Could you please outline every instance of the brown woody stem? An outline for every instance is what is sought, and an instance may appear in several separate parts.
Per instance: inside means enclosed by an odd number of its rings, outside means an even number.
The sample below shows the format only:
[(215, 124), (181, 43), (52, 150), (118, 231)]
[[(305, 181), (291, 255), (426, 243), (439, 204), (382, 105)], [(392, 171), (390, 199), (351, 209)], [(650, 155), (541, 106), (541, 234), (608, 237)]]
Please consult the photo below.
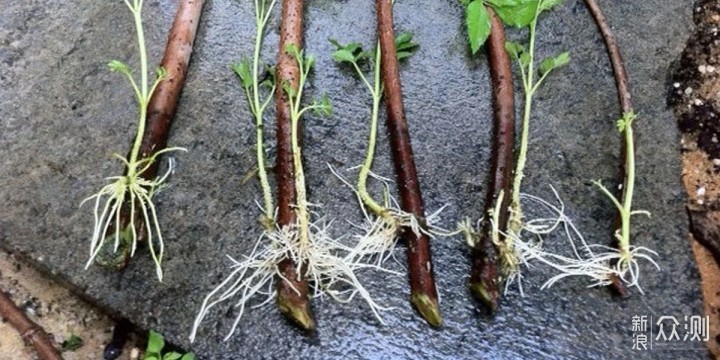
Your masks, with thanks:
[[(276, 92), (277, 132), (277, 155), (275, 168), (278, 191), (278, 213), (277, 222), (279, 227), (290, 227), (296, 224), (297, 218), (295, 210), (296, 198), (292, 144), (292, 128), (290, 102), (282, 84), (288, 83), (293, 89), (298, 90), (300, 77), (300, 70), (296, 59), (285, 51), (288, 45), (293, 45), (298, 49), (302, 48), (304, 0), (284, 0), (282, 4), (282, 16), (276, 78), (277, 83)], [(309, 298), (309, 286), (302, 273), (298, 274), (298, 265), (288, 258), (278, 265), (283, 276), (276, 279), (277, 299), (277, 304), (282, 313), (297, 325), (306, 330), (314, 330), (315, 326), (311, 310)], [(301, 129), (297, 129), (300, 138), (302, 133)]]
[[(179, 4), (174, 21), (169, 33), (164, 55), (160, 66), (167, 70), (167, 77), (158, 84), (148, 105), (147, 116), (147, 126), (144, 132), (139, 153), (139, 160), (150, 158), (158, 151), (165, 149), (174, 117), (184, 85), (203, 6), (203, 0), (182, 0)], [(159, 162), (156, 158), (139, 177), (152, 181), (157, 175)], [(145, 222), (140, 219), (139, 211), (134, 222), (138, 239), (145, 240)], [(122, 206), (120, 220), (122, 229), (126, 229), (130, 223), (130, 206)], [(126, 254), (123, 262), (118, 265), (119, 271), (125, 267), (130, 255)], [(109, 226), (108, 234), (114, 230), (115, 226)]]
[[(492, 239), (493, 229), (489, 216), (496, 208), (500, 209), (496, 226), (499, 234), (505, 233), (509, 216), (508, 209), (510, 205), (515, 136), (515, 112), (513, 78), (510, 58), (505, 50), (506, 39), (503, 24), (492, 8), (488, 6), (487, 10), (491, 17), (491, 32), (485, 46), (489, 60), (493, 90), (493, 108), (494, 114), (493, 141), (490, 174), (485, 202), (485, 220), (482, 224), (481, 234), (473, 249), (472, 270), (470, 280), (470, 288), (474, 296), (492, 311), (497, 310), (499, 295), (498, 284), (497, 251)], [(496, 206), (499, 199), (501, 203), (500, 207)], [(499, 235), (500, 241), (504, 241), (503, 236)]]
[(32, 345), (36, 351), (38, 356), (42, 360), (62, 360), (60, 354), (53, 344), (50, 335), (45, 332), (43, 328), (28, 318), (24, 312), (16, 306), (14, 302), (2, 291), (0, 291), (0, 317), (11, 324), (21, 336), (24, 342)]
[[(381, 68), (387, 111), (387, 124), (401, 199), (402, 209), (418, 218), (424, 228), (425, 217), (407, 122), (404, 110), (393, 26), (392, 0), (376, 0), (379, 41), (382, 51)], [(411, 290), (411, 302), (428, 323), (434, 326), (440, 326), (442, 322), (438, 302), (432, 266), (429, 237), (424, 233), (418, 235), (408, 229), (404, 229), (403, 236), (407, 243), (408, 267)]]

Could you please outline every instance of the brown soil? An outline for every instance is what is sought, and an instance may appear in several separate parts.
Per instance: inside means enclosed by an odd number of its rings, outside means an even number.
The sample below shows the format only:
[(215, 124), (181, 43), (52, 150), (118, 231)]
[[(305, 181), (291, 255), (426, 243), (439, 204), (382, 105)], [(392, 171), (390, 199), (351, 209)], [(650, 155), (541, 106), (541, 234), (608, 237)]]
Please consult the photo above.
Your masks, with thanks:
[[(62, 342), (73, 334), (81, 337), (85, 344), (75, 351), (62, 353), (64, 360), (101, 360), (105, 345), (110, 341), (114, 322), (110, 318), (80, 299), (63, 287), (49, 280), (33, 269), (6, 252), (0, 251), (0, 289), (8, 293), (10, 297), (30, 318), (41, 326), (49, 333), (53, 335), (58, 348)], [(14, 360), (35, 359), (36, 355), (31, 347), (25, 347), (18, 333), (8, 323), (0, 322), (0, 360)], [(138, 350), (133, 348), (134, 341), (130, 341), (124, 350), (120, 360), (137, 359)], [(135, 358), (130, 356), (135, 353)]]
[(674, 76), (669, 101), (674, 110), (683, 134), (681, 140), (683, 167), (683, 181), (688, 195), (687, 206), (691, 224), (691, 233), (689, 237), (696, 257), (701, 276), (705, 313), (710, 316), (711, 335), (708, 347), (712, 358), (720, 358), (720, 268), (718, 264), (720, 257), (720, 158), (720, 44), (717, 40), (720, 26), (720, 2), (713, 0), (700, 0), (694, 8), (694, 15), (696, 30), (681, 58)]

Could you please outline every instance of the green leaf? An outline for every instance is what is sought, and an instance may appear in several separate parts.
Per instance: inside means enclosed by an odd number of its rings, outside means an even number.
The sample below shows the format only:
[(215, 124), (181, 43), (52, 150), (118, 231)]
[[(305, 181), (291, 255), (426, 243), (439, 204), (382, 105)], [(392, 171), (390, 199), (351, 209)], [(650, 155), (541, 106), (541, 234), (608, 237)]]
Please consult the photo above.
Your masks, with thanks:
[(275, 66), (271, 66), (265, 65), (263, 74), (262, 79), (263, 80), (260, 85), (265, 87), (269, 89), (272, 89), (276, 82), (276, 70)]
[(340, 49), (344, 48), (344, 46), (340, 44), (337, 40), (332, 38), (328, 38), (328, 41), (338, 49)]
[(342, 49), (336, 50), (332, 55), (333, 60), (337, 62), (343, 62), (354, 63), (356, 59), (352, 52), (343, 48)]
[(164, 340), (162, 335), (154, 331), (150, 330), (149, 332), (147, 349), (146, 352), (153, 354), (159, 354), (165, 345)]
[(313, 101), (314, 112), (318, 115), (325, 116), (331, 116), (332, 114), (332, 106), (329, 99), (326, 94), (318, 101), (317, 99)]
[(74, 334), (71, 334), (69, 338), (62, 342), (61, 349), (63, 352), (68, 351), (74, 351), (78, 349), (84, 345), (84, 343), (83, 339), (78, 336)]
[(515, 58), (519, 58), (522, 54), (526, 52), (526, 50), (523, 45), (519, 43), (510, 41), (505, 42), (505, 49), (508, 54)]
[(560, 5), (565, 1), (563, 0), (541, 0), (540, 5), (540, 11), (545, 11), (550, 9), (553, 7)]
[(511, 26), (518, 27), (524, 27), (529, 25), (534, 19), (537, 12), (540, 0), (488, 0), (488, 2), (493, 8), (504, 23)]
[(361, 51), (357, 56), (356, 58), (357, 60), (370, 59), (374, 58), (375, 55), (374, 52), (370, 51)]
[(130, 74), (131, 72), (127, 65), (124, 63), (120, 61), (116, 60), (113, 60), (108, 63), (109, 70), (113, 72), (117, 72), (125, 74)]
[(617, 128), (620, 133), (624, 132), (632, 123), (636, 118), (637, 116), (638, 115), (631, 111), (632, 112), (625, 113), (621, 119), (617, 120), (616, 125)]
[(167, 76), (167, 71), (164, 67), (160, 66), (156, 69), (156, 77), (161, 80), (166, 78)]
[(159, 360), (158, 357), (157, 357), (153, 355), (146, 355), (144, 358), (144, 360)]
[(409, 57), (413, 55), (413, 53), (408, 51), (398, 51), (396, 54), (396, 56), (398, 60), (402, 60)]
[(540, 63), (539, 68), (539, 74), (543, 75), (553, 70), (568, 64), (570, 60), (569, 52), (564, 52), (554, 57), (545, 59)]
[(297, 59), (298, 59), (302, 58), (301, 53), (301, 52), (295, 44), (287, 44), (285, 47), (285, 52)]
[(521, 66), (526, 67), (528, 67), (531, 61), (531, 54), (527, 52), (523, 52), (520, 56), (519, 59)]
[(466, 24), (468, 32), (468, 36), (472, 53), (475, 54), (485, 42), (490, 34), (491, 26), (491, 21), (484, 4), (481, 0), (474, 0), (466, 7)]
[[(397, 36), (395, 41), (396, 47), (396, 52), (402, 51), (407, 52), (411, 54), (415, 52), (415, 51), (419, 45), (416, 43), (412, 42), (413, 35), (409, 32), (404, 32)], [(368, 56), (370, 57), (374, 56), (373, 52), (368, 52)]]
[(171, 352), (166, 354), (165, 354), (162, 359), (163, 360), (177, 360), (181, 358), (182, 356), (182, 354), (175, 352)]
[(329, 39), (330, 43), (336, 47), (336, 51), (332, 55), (334, 60), (339, 63), (345, 62), (352, 63), (356, 63), (362, 59), (368, 58), (373, 55), (363, 51), (362, 44), (355, 42), (344, 45), (340, 44), (337, 40)]
[(305, 68), (309, 70), (309, 69), (313, 68), (313, 67), (315, 63), (315, 59), (314, 55), (308, 55), (305, 59)]
[(289, 97), (294, 98), (297, 94), (297, 93), (296, 89), (292, 87), (289, 81), (284, 81), (282, 85), (284, 90)]
[(195, 353), (188, 353), (182, 356), (181, 360), (195, 360), (196, 358), (194, 354)]
[(400, 46), (401, 44), (410, 43), (411, 43), (412, 39), (412, 34), (409, 32), (403, 32), (397, 36), (395, 40), (396, 46)]
[(252, 73), (250, 68), (250, 64), (249, 59), (245, 58), (238, 63), (231, 65), (232, 70), (235, 72), (240, 79), (243, 87), (248, 88), (252, 86), (253, 82)]

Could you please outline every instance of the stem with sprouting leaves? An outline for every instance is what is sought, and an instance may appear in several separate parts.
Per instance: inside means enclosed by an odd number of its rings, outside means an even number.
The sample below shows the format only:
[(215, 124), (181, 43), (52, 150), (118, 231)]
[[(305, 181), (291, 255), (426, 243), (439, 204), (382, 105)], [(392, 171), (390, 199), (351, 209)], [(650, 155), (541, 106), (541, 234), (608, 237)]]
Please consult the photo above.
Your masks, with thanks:
[(541, 13), (560, 3), (556, 0), (539, 0), (532, 19), (529, 25), (528, 47), (512, 42), (506, 43), (505, 47), (507, 52), (516, 59), (519, 65), (524, 94), (524, 105), (520, 141), (515, 168), (512, 188), (510, 194), (510, 215), (508, 221), (508, 235), (500, 248), (500, 256), (503, 267), (502, 272), (505, 277), (517, 271), (519, 263), (514, 247), (514, 239), (519, 238), (523, 227), (523, 215), (521, 201), (521, 188), (526, 164), (529, 145), (529, 129), (534, 96), (542, 83), (552, 71), (567, 64), (570, 59), (569, 53), (565, 52), (553, 57), (543, 60), (536, 69), (535, 52), (538, 19)]
[[(273, 201), (272, 192), (268, 178), (265, 156), (264, 135), (264, 113), (272, 100), (275, 90), (274, 71), (271, 67), (266, 70), (271, 78), (260, 82), (260, 53), (265, 33), (266, 27), (276, 0), (272, 0), (268, 5), (267, 0), (257, 0), (256, 5), (256, 31), (254, 52), (251, 65), (247, 58), (237, 63), (232, 65), (232, 69), (238, 76), (245, 91), (249, 108), (255, 121), (256, 133), (256, 159), (258, 170), (258, 177), (260, 182), (263, 199), (263, 215), (261, 222), (264, 228), (269, 231), (274, 230), (274, 217), (275, 209)], [(263, 98), (261, 92), (263, 88), (268, 89), (267, 95)]]
[[(113, 254), (121, 253), (109, 265), (123, 267), (129, 257), (133, 256), (139, 239), (145, 238), (155, 265), (158, 278), (162, 282), (162, 271), (161, 264), (164, 251), (164, 245), (157, 214), (152, 198), (163, 186), (174, 166), (171, 158), (167, 173), (156, 179), (158, 156), (171, 151), (186, 150), (181, 148), (165, 148), (168, 130), (177, 105), (192, 48), (203, 1), (181, 1), (170, 35), (162, 65), (181, 64), (169, 75), (163, 66), (158, 68), (156, 78), (152, 84), (148, 81), (148, 62), (142, 20), (143, 0), (124, 1), (133, 16), (137, 37), (140, 61), (140, 79), (138, 83), (127, 65), (115, 59), (108, 64), (111, 71), (123, 74), (128, 80), (135, 94), (139, 109), (139, 118), (135, 137), (127, 159), (117, 154), (112, 155), (125, 163), (125, 175), (108, 178), (114, 181), (83, 201), (94, 200), (94, 230), (91, 238), (90, 257), (86, 269), (96, 260), (103, 263), (102, 257), (98, 257), (107, 245)], [(163, 79), (173, 77), (173, 84), (163, 87)], [(157, 244), (153, 243), (155, 233)], [(114, 238), (114, 242), (105, 241)]]

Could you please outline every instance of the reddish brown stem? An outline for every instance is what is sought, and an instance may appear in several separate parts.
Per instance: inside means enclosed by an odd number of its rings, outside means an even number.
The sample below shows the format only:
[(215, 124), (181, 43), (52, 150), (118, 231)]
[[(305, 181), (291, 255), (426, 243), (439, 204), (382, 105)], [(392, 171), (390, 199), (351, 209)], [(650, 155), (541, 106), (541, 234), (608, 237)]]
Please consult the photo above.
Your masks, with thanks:
[[(296, 59), (285, 50), (288, 45), (293, 45), (298, 49), (302, 48), (304, 0), (284, 0), (282, 6), (282, 15), (276, 79), (278, 85), (275, 94), (277, 118), (277, 155), (275, 168), (278, 190), (278, 212), (277, 221), (279, 226), (294, 226), (297, 220), (295, 210), (296, 196), (292, 144), (292, 128), (290, 102), (282, 84), (288, 84), (297, 91), (299, 84), (300, 70)], [(308, 284), (302, 273), (298, 274), (297, 265), (290, 259), (286, 259), (279, 264), (280, 271), (283, 275), (276, 278), (277, 304), (281, 311), (296, 324), (306, 330), (313, 330), (315, 326), (310, 306)], [(298, 128), (298, 134), (302, 133)]]
[(24, 342), (33, 346), (37, 353), (39, 358), (43, 360), (62, 360), (60, 354), (53, 344), (50, 335), (45, 332), (43, 328), (28, 318), (24, 312), (15, 305), (15, 304), (4, 292), (0, 291), (0, 317), (11, 324), (21, 336)]
[[(493, 91), (493, 108), (494, 114), (493, 141), (490, 174), (485, 202), (485, 209), (486, 219), (482, 225), (482, 231), (472, 253), (473, 263), (470, 281), (470, 288), (474, 296), (492, 311), (496, 310), (498, 306), (499, 293), (497, 281), (498, 274), (497, 265), (497, 252), (492, 240), (492, 225), (487, 216), (496, 208), (498, 197), (503, 194), (499, 208), (497, 229), (501, 235), (506, 230), (509, 214), (507, 210), (510, 206), (512, 173), (514, 156), (515, 116), (513, 77), (510, 58), (505, 50), (506, 39), (503, 24), (492, 8), (488, 6), (487, 10), (491, 18), (491, 33), (485, 45), (489, 61)], [(504, 237), (500, 235), (500, 241), (504, 241)]]
[[(167, 71), (167, 78), (159, 83), (148, 105), (147, 123), (141, 144), (138, 160), (151, 158), (156, 152), (166, 148), (169, 133), (184, 85), (203, 5), (203, 0), (180, 0), (173, 24), (170, 30), (164, 56), (160, 65)], [(145, 229), (145, 223), (137, 213), (134, 222), (138, 239), (143, 242), (146, 236)], [(155, 160), (140, 176), (145, 179), (152, 180), (157, 176), (159, 161)], [(130, 206), (123, 206), (121, 212), (121, 228), (126, 229), (130, 223)], [(123, 262), (118, 266), (119, 270), (125, 267), (129, 259), (127, 253)], [(108, 235), (113, 232), (114, 226), (109, 226)]]
[[(382, 50), (381, 71), (387, 110), (387, 124), (403, 210), (417, 217), (423, 225), (425, 217), (407, 122), (404, 109), (393, 26), (392, 0), (376, 0), (379, 41)], [(411, 290), (411, 301), (422, 316), (433, 326), (440, 326), (442, 322), (438, 304), (437, 295), (432, 265), (429, 237), (423, 233), (419, 236), (408, 229), (404, 229), (403, 237), (407, 243), (408, 253), (408, 267)]]
[[(167, 72), (167, 78), (158, 85), (148, 105), (147, 126), (142, 141), (140, 152), (140, 159), (148, 158), (166, 147), (169, 133), (184, 85), (202, 10), (203, 0), (181, 0), (172, 26), (169, 35), (163, 59), (161, 65)], [(156, 177), (158, 168), (157, 160), (140, 175), (145, 179), (151, 180)]]
[[(629, 113), (633, 112), (633, 108), (629, 88), (629, 82), (626, 70), (617, 41), (599, 5), (596, 0), (585, 0), (586, 4), (600, 31), (606, 46), (612, 66), (615, 78), (620, 107), (623, 115)], [(627, 287), (619, 277), (613, 275), (611, 286), (614, 292), (620, 296), (625, 297), (629, 295), (629, 291)], [(612, 237), (611, 244), (616, 248), (620, 245), (614, 235), (621, 226), (621, 217), (619, 211), (613, 221), (612, 230)], [(625, 179), (627, 171), (625, 167), (624, 159), (619, 169), (619, 179)], [(626, 158), (626, 144), (623, 140), (621, 147), (621, 160)]]

